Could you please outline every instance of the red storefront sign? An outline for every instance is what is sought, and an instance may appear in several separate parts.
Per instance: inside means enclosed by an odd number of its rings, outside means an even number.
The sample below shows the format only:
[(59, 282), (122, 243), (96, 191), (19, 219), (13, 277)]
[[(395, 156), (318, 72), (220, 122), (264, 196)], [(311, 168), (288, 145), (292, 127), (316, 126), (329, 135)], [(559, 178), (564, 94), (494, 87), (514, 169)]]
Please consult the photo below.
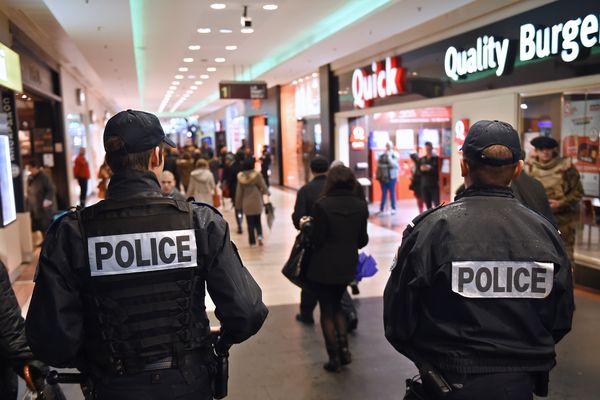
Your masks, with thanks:
[(359, 68), (354, 70), (352, 78), (352, 91), (355, 106), (362, 108), (369, 107), (374, 99), (397, 95), (405, 92), (404, 81), (405, 69), (398, 66), (399, 63), (396, 57), (387, 57), (385, 61), (372, 62), (370, 73), (366, 68)]

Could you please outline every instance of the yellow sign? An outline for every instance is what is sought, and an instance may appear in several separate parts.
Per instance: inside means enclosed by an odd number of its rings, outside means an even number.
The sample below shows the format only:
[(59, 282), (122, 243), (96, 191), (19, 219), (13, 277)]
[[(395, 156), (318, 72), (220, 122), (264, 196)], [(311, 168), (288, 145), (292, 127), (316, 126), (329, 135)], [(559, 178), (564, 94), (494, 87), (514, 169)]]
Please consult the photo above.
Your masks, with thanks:
[(23, 92), (20, 64), (20, 59), (19, 55), (8, 47), (1, 43), (0, 44), (0, 85), (1, 85), (19, 92)]

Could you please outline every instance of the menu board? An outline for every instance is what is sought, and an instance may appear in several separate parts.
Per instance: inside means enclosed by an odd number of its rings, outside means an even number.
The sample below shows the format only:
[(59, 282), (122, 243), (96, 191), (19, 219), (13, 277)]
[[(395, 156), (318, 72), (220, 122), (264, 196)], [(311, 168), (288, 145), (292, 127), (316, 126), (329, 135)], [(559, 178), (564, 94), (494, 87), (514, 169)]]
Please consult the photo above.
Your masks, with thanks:
[(16, 209), (13, 185), (12, 171), (10, 155), (10, 144), (8, 136), (4, 135), (0, 135), (0, 192), (1, 214), (0, 222), (1, 226), (5, 226), (16, 220)]

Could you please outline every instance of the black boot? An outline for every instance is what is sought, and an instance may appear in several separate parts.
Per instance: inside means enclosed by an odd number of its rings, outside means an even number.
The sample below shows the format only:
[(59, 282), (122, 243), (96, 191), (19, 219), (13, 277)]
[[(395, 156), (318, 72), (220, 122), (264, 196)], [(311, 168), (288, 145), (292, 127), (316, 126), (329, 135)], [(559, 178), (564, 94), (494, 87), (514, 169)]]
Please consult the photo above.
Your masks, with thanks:
[(339, 352), (337, 347), (333, 348), (332, 348), (327, 347), (327, 352), (329, 356), (329, 361), (323, 365), (323, 367), (326, 371), (331, 372), (339, 373), (341, 370), (341, 364)]
[(352, 361), (352, 356), (350, 351), (349, 350), (347, 335), (338, 335), (338, 350), (339, 348), (340, 361), (341, 365), (347, 365), (351, 363)]

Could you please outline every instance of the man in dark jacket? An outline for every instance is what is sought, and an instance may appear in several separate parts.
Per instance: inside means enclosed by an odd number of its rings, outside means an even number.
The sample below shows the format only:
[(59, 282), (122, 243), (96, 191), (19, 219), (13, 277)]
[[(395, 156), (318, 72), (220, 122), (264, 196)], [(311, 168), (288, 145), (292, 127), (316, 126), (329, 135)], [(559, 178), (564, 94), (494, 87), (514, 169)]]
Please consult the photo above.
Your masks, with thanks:
[(52, 215), (57, 212), (56, 188), (50, 177), (42, 170), (41, 165), (37, 160), (32, 160), (29, 165), (30, 174), (28, 178), (27, 193), (27, 201), (28, 209), (31, 214), (31, 223), (33, 232), (38, 231), (45, 232), (52, 220)]
[[(321, 196), (325, 186), (327, 171), (329, 167), (327, 159), (317, 154), (310, 162), (310, 168), (314, 178), (308, 183), (300, 188), (297, 194), (296, 200), (292, 217), (292, 221), (296, 229), (300, 230), (300, 220), (306, 216), (312, 216), (314, 205)], [(296, 315), (296, 319), (301, 322), (308, 324), (314, 324), (313, 312), (317, 304), (317, 298), (315, 294), (308, 289), (304, 288), (301, 291), (300, 312)]]
[(57, 367), (75, 367), (86, 373), (94, 387), (96, 398), (116, 400), (138, 398), (169, 399), (212, 399), (212, 367), (214, 361), (204, 300), (206, 287), (216, 306), (215, 313), (221, 324), (222, 332), (218, 349), (246, 340), (260, 329), (268, 312), (261, 299), (261, 290), (243, 265), (235, 247), (230, 241), (228, 225), (218, 211), (207, 205), (184, 202), (162, 197), (157, 177), (163, 170), (163, 145), (175, 146), (166, 136), (157, 117), (146, 112), (127, 110), (117, 114), (107, 122), (104, 135), (107, 162), (114, 173), (109, 185), (106, 200), (77, 212), (68, 213), (51, 226), (41, 252), (34, 290), (27, 319), (27, 335), (32, 350), (43, 361)]
[[(548, 373), (555, 364), (555, 343), (570, 331), (574, 307), (570, 263), (559, 233), (551, 223), (516, 200), (508, 186), (523, 168), (518, 133), (507, 123), (495, 121), (479, 121), (471, 127), (464, 144), (461, 171), (467, 188), (453, 203), (419, 215), (406, 230), (384, 293), (384, 321), (386, 338), (400, 352), (412, 360), (420, 370), (425, 389), (431, 398), (438, 399), (443, 392), (452, 390), (451, 399), (532, 399), (532, 392), (542, 395), (547, 391)], [(427, 378), (437, 374), (445, 380), (432, 381)]]

